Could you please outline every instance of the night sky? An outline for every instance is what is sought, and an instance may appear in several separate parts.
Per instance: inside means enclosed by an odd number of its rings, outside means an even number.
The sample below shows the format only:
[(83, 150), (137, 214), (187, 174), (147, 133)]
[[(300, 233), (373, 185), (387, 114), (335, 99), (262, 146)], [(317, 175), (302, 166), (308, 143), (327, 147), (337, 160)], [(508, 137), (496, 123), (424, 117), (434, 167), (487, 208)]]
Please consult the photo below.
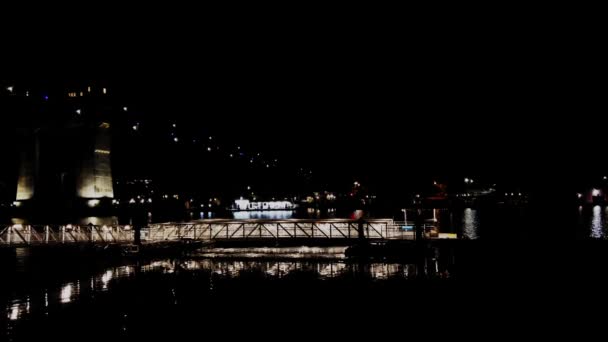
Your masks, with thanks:
[[(386, 189), (397, 189), (403, 184), (441, 177), (458, 179), (469, 176), (546, 188), (573, 183), (604, 175), (604, 129), (600, 119), (605, 111), (604, 57), (590, 30), (580, 31), (519, 22), (485, 20), (477, 25), (467, 22), (460, 26), (400, 24), (392, 20), (359, 21), (358, 29), (340, 20), (307, 21), (283, 19), (251, 26), (249, 21), (234, 26), (230, 20), (219, 26), (191, 22), (134, 29), (84, 40), (79, 53), (56, 64), (49, 54), (46, 71), (39, 63), (25, 63), (24, 73), (10, 74), (8, 79), (52, 83), (88, 80), (107, 82), (120, 92), (134, 112), (160, 120), (175, 121), (190, 127), (197, 127), (226, 141), (244, 141), (250, 148), (270, 152), (295, 167), (311, 168), (318, 184), (349, 183), (358, 178)], [(64, 55), (70, 55), (69, 41), (50, 46)], [(10, 141), (3, 143), (3, 152), (11, 149)], [(30, 55), (28, 61), (39, 60)]]

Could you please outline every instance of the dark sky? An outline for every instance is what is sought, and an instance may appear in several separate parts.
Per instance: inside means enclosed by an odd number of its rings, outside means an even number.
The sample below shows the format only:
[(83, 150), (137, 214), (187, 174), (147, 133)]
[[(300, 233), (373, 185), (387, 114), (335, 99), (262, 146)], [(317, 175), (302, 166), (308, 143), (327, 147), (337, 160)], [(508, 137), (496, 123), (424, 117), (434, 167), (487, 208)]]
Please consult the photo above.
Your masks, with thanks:
[(321, 170), (330, 177), (349, 175), (395, 182), (411, 174), (440, 175), (486, 175), (507, 178), (562, 179), (590, 173), (603, 174), (604, 127), (600, 118), (605, 112), (605, 54), (592, 27), (565, 20), (548, 20), (544, 17), (455, 17), (443, 15), (427, 20), (411, 20), (414, 14), (378, 16), (280, 16), (244, 17), (240, 14), (217, 21), (154, 17), (123, 30), (123, 21), (92, 39), (43, 41), (36, 49), (45, 53), (28, 55), (23, 64), (29, 77), (55, 79), (102, 79), (116, 84), (143, 114), (178, 119), (192, 125), (206, 126), (224, 136), (245, 139)]

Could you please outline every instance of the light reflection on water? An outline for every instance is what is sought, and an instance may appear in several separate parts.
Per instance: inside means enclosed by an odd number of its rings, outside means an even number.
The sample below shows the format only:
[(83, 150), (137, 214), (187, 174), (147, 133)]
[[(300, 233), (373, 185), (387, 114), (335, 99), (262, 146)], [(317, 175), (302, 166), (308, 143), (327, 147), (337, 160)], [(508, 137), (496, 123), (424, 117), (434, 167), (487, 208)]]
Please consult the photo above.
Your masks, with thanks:
[(477, 210), (475, 210), (470, 208), (466, 208), (463, 215), (462, 232), (463, 236), (468, 239), (478, 239), (478, 219)]
[(605, 234), (604, 233), (606, 222), (606, 210), (602, 210), (601, 206), (597, 205), (593, 207), (591, 222), (591, 229), (590, 236), (593, 238), (603, 238)]
[[(112, 293), (116, 281), (128, 281), (139, 273), (152, 273), (170, 275), (188, 273), (232, 279), (238, 279), (245, 274), (257, 274), (274, 279), (280, 279), (291, 275), (306, 274), (314, 275), (319, 280), (358, 276), (362, 276), (374, 280), (382, 280), (391, 278), (408, 279), (418, 276), (417, 266), (413, 264), (375, 262), (362, 264), (348, 262), (344, 260), (312, 260), (300, 259), (276, 261), (272, 260), (246, 259), (228, 259), (222, 260), (210, 258), (181, 260), (160, 260), (137, 266), (131, 265), (110, 268), (89, 278), (76, 281), (68, 281), (56, 287), (45, 288), (41, 291), (34, 291), (10, 299), (6, 302), (5, 311), (8, 322), (16, 322), (31, 314), (46, 315), (52, 314), (64, 306), (72, 304), (84, 298), (92, 299), (101, 293)], [(426, 276), (437, 277), (450, 277), (446, 270), (442, 272), (436, 259), (429, 260), (422, 271)]]

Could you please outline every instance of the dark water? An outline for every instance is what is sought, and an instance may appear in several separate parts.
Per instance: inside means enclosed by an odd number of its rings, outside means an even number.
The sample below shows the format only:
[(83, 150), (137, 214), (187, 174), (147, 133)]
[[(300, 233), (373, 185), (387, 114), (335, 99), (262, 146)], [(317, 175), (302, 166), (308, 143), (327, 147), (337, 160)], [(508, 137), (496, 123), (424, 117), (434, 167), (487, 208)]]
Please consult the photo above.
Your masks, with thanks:
[[(418, 262), (397, 262), (377, 261), (355, 262), (344, 258), (342, 250), (305, 247), (306, 253), (292, 251), (277, 259), (277, 254), (271, 259), (232, 258), (228, 259), (198, 257), (141, 261), (122, 261), (112, 264), (99, 260), (79, 260), (73, 255), (44, 257), (28, 249), (18, 249), (12, 263), (6, 257), (2, 266), (3, 278), (0, 295), (3, 313), (0, 319), (3, 338), (9, 341), (34, 340), (42, 337), (72, 340), (91, 338), (122, 340), (156, 337), (160, 334), (176, 334), (183, 337), (191, 333), (205, 335), (219, 333), (218, 329), (255, 329), (256, 335), (267, 330), (273, 331), (288, 323), (298, 330), (344, 320), (352, 309), (371, 305), (380, 305), (443, 288), (449, 288), (452, 281), (452, 264), (449, 258), (441, 258), (434, 252)], [(305, 311), (311, 309), (317, 312), (316, 317), (306, 319)], [(369, 325), (378, 318), (369, 317)]]
[(604, 307), (608, 301), (601, 293), (608, 284), (608, 245), (599, 240), (576, 243), (539, 242), (516, 244), (482, 243), (476, 241), (454, 241), (446, 246), (428, 247), (411, 260), (352, 260), (345, 258), (339, 248), (297, 248), (285, 251), (257, 250), (267, 257), (247, 258), (232, 252), (232, 258), (203, 255), (172, 259), (142, 260), (102, 260), (86, 257), (77, 252), (37, 252), (31, 249), (17, 249), (14, 256), (3, 250), (0, 260), (0, 309), (0, 340), (15, 341), (59, 340), (64, 341), (102, 340), (107, 341), (233, 339), (244, 333), (248, 339), (351, 338), (368, 333), (370, 339), (393, 338), (395, 333), (409, 334), (420, 329), (425, 333), (474, 333), (499, 324), (507, 332), (539, 328), (545, 320), (556, 324), (556, 320), (566, 318), (570, 326), (586, 313), (593, 313), (590, 307)]

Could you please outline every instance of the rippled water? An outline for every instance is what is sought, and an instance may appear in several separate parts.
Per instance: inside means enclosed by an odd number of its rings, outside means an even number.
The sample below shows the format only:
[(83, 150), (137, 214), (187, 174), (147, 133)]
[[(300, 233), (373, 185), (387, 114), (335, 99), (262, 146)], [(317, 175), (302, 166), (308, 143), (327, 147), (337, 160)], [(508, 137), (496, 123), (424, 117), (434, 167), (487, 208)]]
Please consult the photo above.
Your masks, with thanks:
[[(14, 264), (4, 265), (3, 274), (8, 275), (1, 288), (0, 304), (4, 306), (4, 314), (0, 321), (4, 337), (8, 340), (28, 340), (48, 335), (57, 338), (80, 337), (91, 329), (110, 338), (130, 336), (139, 337), (147, 334), (150, 324), (155, 325), (168, 320), (174, 324), (176, 317), (187, 320), (197, 317), (214, 320), (206, 310), (225, 310), (227, 304), (245, 310), (255, 307), (264, 311), (267, 305), (276, 305), (283, 300), (291, 305), (322, 305), (329, 298), (339, 300), (357, 296), (361, 287), (378, 295), (387, 290), (383, 285), (392, 282), (406, 284), (420, 279), (446, 281), (451, 278), (449, 262), (441, 262), (434, 254), (417, 263), (371, 262), (352, 262), (343, 257), (344, 248), (304, 248), (293, 249), (261, 249), (250, 251), (257, 255), (273, 255), (281, 257), (269, 259), (233, 257), (240, 255), (238, 250), (218, 250), (216, 254), (225, 256), (230, 253), (231, 258), (205, 257), (153, 260), (145, 262), (125, 261), (118, 265), (103, 267), (87, 261), (54, 261), (42, 266), (46, 262), (38, 260), (32, 261), (27, 249), (20, 249)], [(327, 258), (299, 258), (302, 254), (311, 255), (325, 254)], [(401, 290), (390, 289), (387, 293), (399, 294)], [(173, 315), (166, 319), (161, 318), (168, 314)]]

